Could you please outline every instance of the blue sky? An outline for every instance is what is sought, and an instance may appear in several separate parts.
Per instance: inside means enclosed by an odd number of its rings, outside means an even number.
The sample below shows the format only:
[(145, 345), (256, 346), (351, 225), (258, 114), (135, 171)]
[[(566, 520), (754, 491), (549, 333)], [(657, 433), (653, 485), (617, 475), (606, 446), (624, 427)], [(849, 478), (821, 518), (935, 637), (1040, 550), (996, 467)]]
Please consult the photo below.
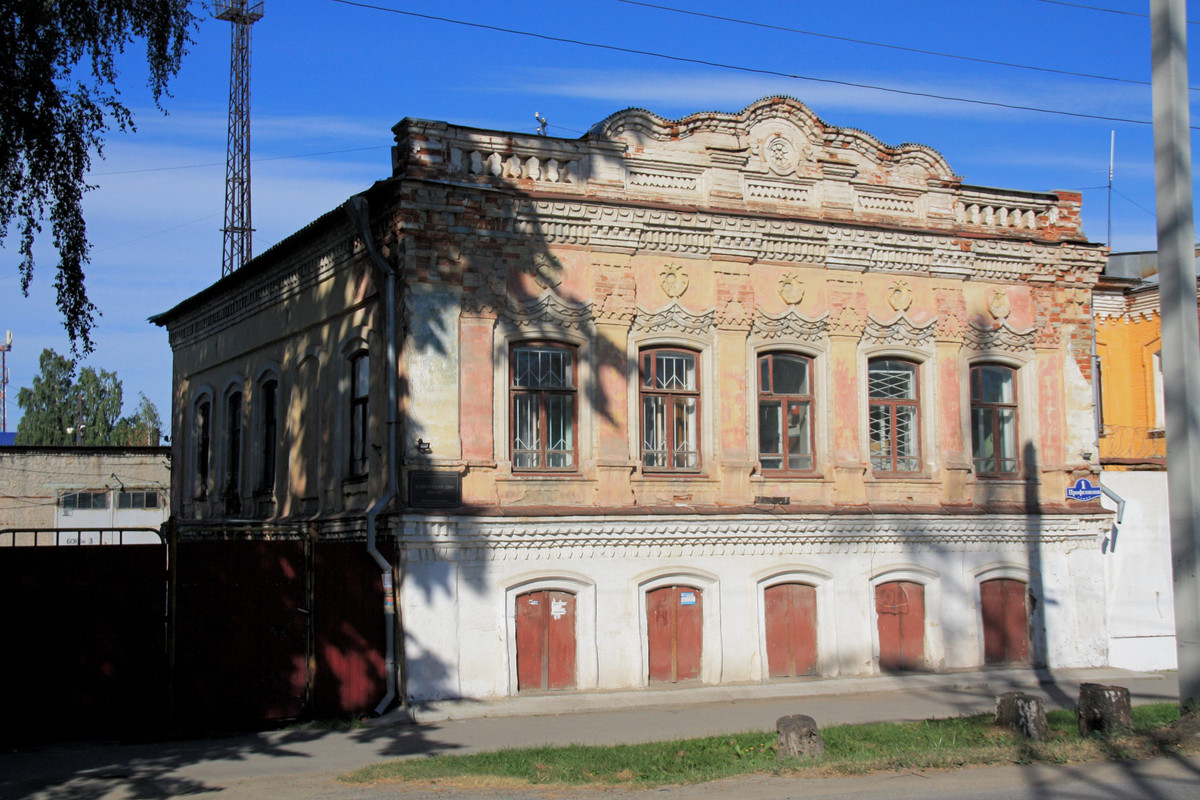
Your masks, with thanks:
[[(802, 100), (829, 124), (862, 129), (887, 144), (920, 143), (937, 149), (966, 183), (1028, 190), (1083, 189), (1085, 231), (1094, 242), (1107, 240), (1109, 149), (1114, 130), (1116, 145), (1111, 244), (1116, 251), (1155, 249), (1152, 128), (1146, 124), (1043, 113), (929, 97), (933, 95), (1147, 122), (1151, 117), (1149, 25), (1145, 0), (1009, 0), (1005, 3), (921, 2), (801, 2), (658, 0), (657, 5), (759, 23), (750, 25), (614, 0), (529, 2), (373, 0), (373, 8), (331, 0), (264, 0), (264, 17), (252, 28), (253, 251), (260, 252), (390, 172), (391, 125), (408, 116), (503, 130), (534, 132), (536, 111), (549, 120), (549, 135), (575, 138), (615, 111), (634, 105), (673, 119), (703, 110), (737, 111), (764, 95), (785, 94)], [(83, 363), (118, 372), (129, 412), (143, 391), (168, 419), (172, 361), (166, 333), (146, 321), (220, 278), (231, 25), (204, 19), (161, 115), (151, 104), (139, 47), (125, 54), (120, 85), (124, 100), (135, 111), (138, 133), (110, 136), (103, 160), (95, 159), (86, 205), (93, 256), (86, 284), (102, 314), (95, 329), (96, 351)], [(32, 382), (42, 348), (70, 351), (53, 299), (54, 255), (43, 243), (29, 299), (20, 297), (14, 241), (0, 253), (0, 331), (13, 330), (7, 412), (10, 432), (18, 423), (17, 391)], [(1033, 70), (910, 51), (921, 50), (1043, 68)], [(1200, 44), (1200, 25), (1188, 25), (1193, 53)], [(644, 53), (623, 52), (552, 39), (600, 44)]]

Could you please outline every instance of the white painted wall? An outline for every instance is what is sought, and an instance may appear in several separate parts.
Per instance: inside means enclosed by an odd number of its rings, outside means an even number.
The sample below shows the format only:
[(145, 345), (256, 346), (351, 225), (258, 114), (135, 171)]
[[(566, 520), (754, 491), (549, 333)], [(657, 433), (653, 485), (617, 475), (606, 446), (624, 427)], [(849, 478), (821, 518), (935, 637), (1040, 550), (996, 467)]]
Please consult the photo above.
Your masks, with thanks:
[[(1167, 478), (1166, 471), (1107, 471), (1101, 474), (1102, 484), (1123, 498), (1125, 505), (1122, 521), (1102, 544), (1109, 637), (1109, 665), (1138, 670), (1164, 670), (1177, 668)], [(1117, 504), (1104, 496), (1104, 507), (1116, 510)]]
[[(930, 532), (928, 543), (842, 548), (792, 542), (785, 519), (777, 522), (782, 540), (770, 547), (744, 542), (689, 546), (653, 542), (655, 531), (667, 540), (683, 532), (713, 541), (696, 519), (656, 520), (637, 545), (626, 521), (594, 518), (570, 545), (543, 546), (532, 540), (560, 523), (564, 530), (551, 538), (559, 542), (572, 523), (506, 519), (500, 536), (475, 520), (407, 522), (405, 536), (410, 542), (401, 589), (409, 697), (418, 701), (457, 697), (487, 699), (516, 694), (513, 598), (530, 588), (567, 590), (576, 593), (577, 683), (580, 690), (636, 689), (646, 686), (644, 592), (651, 587), (683, 582), (702, 588), (705, 619), (701, 682), (730, 684), (766, 681), (765, 641), (761, 623), (764, 587), (788, 579), (817, 585), (819, 669), (825, 677), (876, 673), (878, 656), (873, 584), (899, 578), (925, 584), (925, 654), (931, 670), (979, 667), (984, 662), (978, 583), (993, 577), (1014, 577), (1028, 582), (1036, 599), (1031, 646), (1035, 661), (1054, 667), (1105, 665), (1109, 641), (1105, 610), (1104, 567), (1094, 527), (1046, 545), (1032, 560), (1021, 541), (968, 542)], [(528, 536), (526, 547), (510, 546)]]

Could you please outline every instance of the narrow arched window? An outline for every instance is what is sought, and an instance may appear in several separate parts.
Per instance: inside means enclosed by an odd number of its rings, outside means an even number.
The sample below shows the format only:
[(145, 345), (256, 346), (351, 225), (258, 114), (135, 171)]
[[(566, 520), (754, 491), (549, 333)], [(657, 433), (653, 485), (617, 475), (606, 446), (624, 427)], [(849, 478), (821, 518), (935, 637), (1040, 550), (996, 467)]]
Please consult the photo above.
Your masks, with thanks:
[(758, 357), (758, 413), (759, 459), (764, 471), (810, 472), (814, 469), (812, 415), (811, 359), (793, 354), (771, 353)]
[(260, 429), (259, 434), (259, 469), (258, 490), (263, 491), (270, 491), (274, 488), (276, 473), (276, 456), (278, 444), (278, 381), (269, 378), (259, 386)]
[(195, 483), (194, 490), (196, 499), (207, 499), (210, 483), (211, 439), (211, 405), (210, 400), (206, 397), (196, 403), (193, 424), (194, 448), (195, 460), (194, 469)]
[(511, 435), (513, 468), (517, 470), (573, 470), (576, 466), (575, 456), (576, 372), (574, 352), (571, 348), (553, 345), (518, 345), (512, 349), (510, 394), (511, 398), (512, 431)]
[(1001, 365), (983, 364), (972, 367), (970, 372), (972, 445), (975, 472), (980, 475), (1015, 475), (1019, 471), (1016, 389), (1016, 370)]
[(353, 477), (366, 475), (368, 471), (368, 449), (370, 364), (368, 353), (360, 352), (350, 359), (351, 390), (350, 395), (350, 473)]
[(241, 482), (242, 437), (243, 423), (242, 419), (243, 403), (242, 391), (234, 391), (226, 397), (226, 470), (224, 496), (227, 514), (233, 515), (241, 512), (241, 499), (240, 494)]
[(868, 365), (869, 420), (871, 466), (876, 473), (889, 474), (915, 473), (920, 470), (920, 424), (919, 393), (916, 363), (897, 359), (884, 358), (871, 360)]

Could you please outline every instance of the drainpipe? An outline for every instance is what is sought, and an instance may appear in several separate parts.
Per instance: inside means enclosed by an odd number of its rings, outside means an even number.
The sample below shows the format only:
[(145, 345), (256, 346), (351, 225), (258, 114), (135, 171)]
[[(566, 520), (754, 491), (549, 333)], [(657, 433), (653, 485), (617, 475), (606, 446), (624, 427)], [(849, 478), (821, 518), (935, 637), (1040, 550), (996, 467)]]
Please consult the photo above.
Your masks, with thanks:
[(375, 709), (377, 716), (387, 710), (397, 696), (397, 653), (395, 596), (393, 582), (393, 566), (376, 547), (376, 520), (378, 515), (398, 494), (396, 429), (398, 424), (395, 287), (396, 271), (378, 251), (370, 227), (369, 208), (366, 196), (358, 195), (349, 199), (344, 205), (344, 209), (360, 235), (371, 261), (383, 279), (384, 286), (382, 294), (385, 319), (386, 356), (385, 365), (387, 389), (386, 466), (386, 488), (366, 513), (366, 545), (368, 553), (380, 568), (383, 588), (386, 629), (386, 662), (387, 692)]

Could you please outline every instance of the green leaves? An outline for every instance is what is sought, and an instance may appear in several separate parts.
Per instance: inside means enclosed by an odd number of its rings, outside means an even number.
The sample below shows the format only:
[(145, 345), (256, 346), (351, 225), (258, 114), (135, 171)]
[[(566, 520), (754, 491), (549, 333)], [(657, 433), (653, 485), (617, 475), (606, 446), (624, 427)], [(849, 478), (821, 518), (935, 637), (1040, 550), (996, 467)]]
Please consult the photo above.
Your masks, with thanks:
[(14, 232), (18, 247), (22, 290), (27, 294), (35, 270), (34, 245), (48, 217), (52, 241), (59, 258), (55, 282), (57, 302), (74, 353), (92, 351), (92, 331), (98, 311), (87, 295), (84, 276), (91, 254), (81, 205), (92, 155), (101, 155), (105, 135), (112, 126), (123, 131), (133, 129), (132, 113), (120, 102), (115, 59), (134, 39), (145, 39), (151, 92), (159, 108), (169, 80), (178, 72), (197, 20), (189, 0), (0, 0), (0, 103), (0, 246)]

